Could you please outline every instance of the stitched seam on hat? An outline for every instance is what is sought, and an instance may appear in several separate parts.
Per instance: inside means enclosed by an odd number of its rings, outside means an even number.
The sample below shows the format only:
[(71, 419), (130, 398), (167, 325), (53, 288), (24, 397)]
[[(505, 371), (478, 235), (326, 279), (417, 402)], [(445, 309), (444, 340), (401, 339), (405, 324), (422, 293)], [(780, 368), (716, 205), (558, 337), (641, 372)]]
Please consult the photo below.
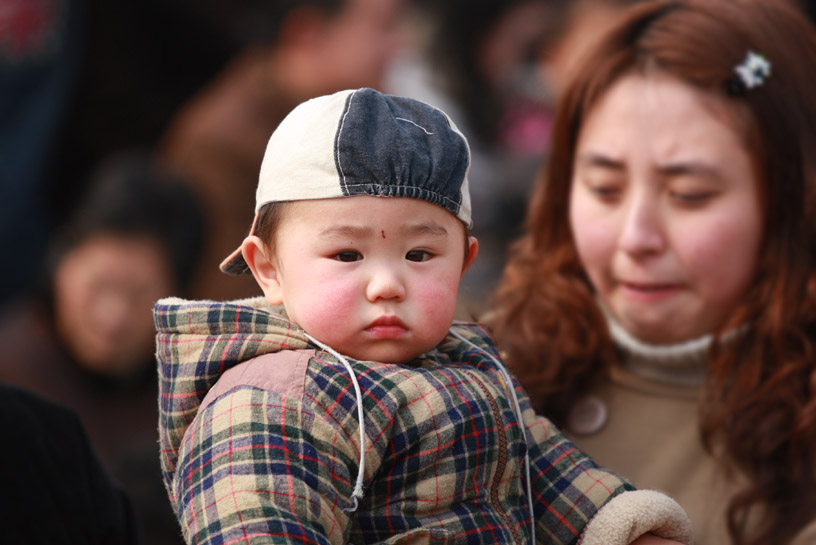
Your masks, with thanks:
[[(434, 197), (433, 201), (441, 201), (437, 203), (446, 208), (448, 208), (440, 202), (450, 203), (457, 210), (461, 207), (461, 203), (445, 195), (426, 188), (422, 188), (411, 185), (384, 185), (371, 182), (356, 183), (344, 184), (346, 188), (362, 187), (367, 188), (373, 186), (391, 188), (393, 188), (387, 191), (381, 191), (375, 194), (383, 196), (403, 196), (413, 198), (419, 198), (423, 200), (428, 200), (420, 195), (428, 195)], [(412, 193), (409, 196), (408, 192)]]
[(341, 136), (347, 117), (350, 112), (352, 100), (357, 93), (357, 91), (353, 91), (349, 96), (346, 102), (345, 109), (342, 116), (335, 140), (335, 155), (337, 168), (339, 172), (342, 184), (348, 193), (348, 185), (346, 181), (346, 176), (343, 170), (340, 158), (340, 152), (339, 145)]
[(420, 129), (428, 135), (433, 135), (434, 133), (429, 131), (420, 125), (413, 121), (405, 118), (399, 117), (395, 117), (396, 120), (407, 122), (415, 126)]

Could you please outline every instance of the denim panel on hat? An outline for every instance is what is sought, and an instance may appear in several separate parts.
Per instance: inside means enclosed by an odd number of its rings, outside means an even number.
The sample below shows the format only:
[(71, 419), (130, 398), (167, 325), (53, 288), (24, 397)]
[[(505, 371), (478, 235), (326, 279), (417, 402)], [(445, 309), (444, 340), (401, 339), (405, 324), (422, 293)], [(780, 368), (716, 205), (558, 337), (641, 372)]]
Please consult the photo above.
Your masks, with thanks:
[(469, 150), (466, 140), (442, 111), (414, 99), (385, 95), (370, 89), (362, 89), (348, 96), (345, 111), (338, 128), (335, 146), (335, 158), (344, 195), (367, 195), (417, 198), (444, 207), (469, 225), (470, 221), (470, 206), (465, 178), (469, 167)]

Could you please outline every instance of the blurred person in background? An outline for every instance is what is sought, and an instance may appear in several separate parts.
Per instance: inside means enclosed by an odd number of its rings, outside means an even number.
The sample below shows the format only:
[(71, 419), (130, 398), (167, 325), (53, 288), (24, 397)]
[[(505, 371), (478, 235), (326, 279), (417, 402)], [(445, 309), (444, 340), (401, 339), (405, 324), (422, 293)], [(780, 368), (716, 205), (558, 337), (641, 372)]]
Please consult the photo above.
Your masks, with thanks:
[(220, 24), (225, 33), (234, 38), (238, 52), (222, 71), (177, 113), (160, 142), (159, 153), (167, 166), (187, 179), (201, 198), (210, 227), (201, 262), (193, 278), (191, 297), (222, 300), (254, 296), (257, 290), (251, 279), (227, 280), (218, 268), (220, 262), (246, 234), (245, 211), (253, 206), (260, 162), (269, 136), (288, 112), (303, 100), (348, 88), (367, 87), (380, 88), (386, 65), (399, 46), (399, 22), (404, 0), (285, 0), (272, 2), (256, 0), (206, 0), (195, 3), (203, 16)]
[(573, 0), (564, 6), (562, 26), (552, 44), (542, 59), (544, 75), (549, 87), (556, 97), (560, 94), (571, 72), (593, 45), (628, 7), (643, 0)]
[(154, 328), (151, 312), (153, 302), (169, 293), (185, 292), (203, 240), (204, 220), (195, 196), (185, 184), (158, 169), (147, 154), (133, 152), (116, 155), (100, 165), (76, 211), (50, 244), (47, 272), (39, 295), (6, 308), (0, 317), (0, 382), (21, 386), (59, 402), (78, 414), (112, 476), (124, 487), (132, 499), (140, 529), (147, 543), (179, 543), (180, 537), (162, 487), (156, 441), (158, 387), (153, 356)]
[(179, 0), (2, 0), (0, 13), (0, 219), (0, 253), (18, 256), (18, 266), (0, 271), (0, 306), (28, 296), (37, 288), (35, 281), (44, 265), (47, 243), (53, 233), (69, 217), (87, 187), (93, 169), (106, 155), (128, 147), (151, 147), (161, 134), (172, 113), (220, 68), (233, 51), (221, 32), (198, 16), (196, 7)]
[(83, 18), (83, 0), (4, 0), (0, 8), (0, 254), (17, 257), (21, 266), (3, 267), (0, 273), (0, 306), (33, 288), (34, 273), (43, 259), (52, 223), (47, 202), (42, 201), (48, 190), (48, 158), (52, 156), (57, 134), (66, 116), (77, 83), (82, 46)]
[(480, 240), (480, 259), (468, 270), (461, 287), (460, 315), (471, 318), (484, 311), (488, 294), (496, 287), (505, 263), (506, 245), (519, 235), (527, 200), (540, 165), (549, 147), (551, 116), (551, 94), (540, 70), (541, 60), (560, 26), (566, 0), (447, 0), (443, 2), (420, 2), (412, 12), (415, 41), (412, 49), (404, 50), (389, 69), (386, 91), (426, 101), (446, 111), (469, 140), (472, 154), (470, 182), (475, 221), (472, 233)]
[(4, 435), (4, 447), (0, 453), (0, 510), (3, 514), (2, 543), (34, 545), (135, 545), (144, 542), (135, 523), (132, 506), (126, 494), (109, 476), (77, 415), (69, 409), (32, 392), (5, 384), (0, 384), (0, 422)]
[[(41, 162), (49, 166), (49, 191), (56, 229), (72, 214), (100, 162), (122, 149), (153, 148), (176, 110), (216, 73), (235, 52), (235, 47), (220, 28), (204, 18), (193, 3), (185, 0), (69, 0), (80, 4), (82, 49), (79, 61), (78, 79), (73, 99), (68, 105), (66, 117), (58, 133), (53, 156), (42, 157)], [(22, 0), (37, 3), (45, 0)]]

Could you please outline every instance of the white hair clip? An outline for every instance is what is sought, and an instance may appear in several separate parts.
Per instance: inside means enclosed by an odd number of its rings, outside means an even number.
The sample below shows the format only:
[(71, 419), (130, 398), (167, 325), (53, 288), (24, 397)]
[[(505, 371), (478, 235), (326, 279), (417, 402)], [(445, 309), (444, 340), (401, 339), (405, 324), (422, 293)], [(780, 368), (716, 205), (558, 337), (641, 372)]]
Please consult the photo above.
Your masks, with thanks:
[(763, 56), (754, 52), (749, 51), (741, 64), (736, 65), (734, 69), (746, 89), (751, 89), (763, 84), (766, 78), (770, 77), (771, 71), (771, 63)]

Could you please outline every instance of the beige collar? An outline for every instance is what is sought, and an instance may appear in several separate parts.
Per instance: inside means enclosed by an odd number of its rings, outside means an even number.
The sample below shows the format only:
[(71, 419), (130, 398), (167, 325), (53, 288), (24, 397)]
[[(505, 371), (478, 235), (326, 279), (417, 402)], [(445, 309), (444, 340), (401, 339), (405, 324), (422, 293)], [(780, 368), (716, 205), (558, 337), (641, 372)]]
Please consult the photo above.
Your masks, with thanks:
[[(600, 307), (606, 318), (612, 340), (623, 355), (622, 366), (633, 373), (648, 379), (679, 386), (701, 386), (705, 380), (707, 373), (707, 357), (715, 337), (712, 333), (693, 339), (675, 344), (661, 345), (648, 344), (636, 338), (623, 327), (599, 301)], [(722, 343), (728, 342), (745, 331), (746, 327), (741, 327), (724, 334), (721, 338)]]

